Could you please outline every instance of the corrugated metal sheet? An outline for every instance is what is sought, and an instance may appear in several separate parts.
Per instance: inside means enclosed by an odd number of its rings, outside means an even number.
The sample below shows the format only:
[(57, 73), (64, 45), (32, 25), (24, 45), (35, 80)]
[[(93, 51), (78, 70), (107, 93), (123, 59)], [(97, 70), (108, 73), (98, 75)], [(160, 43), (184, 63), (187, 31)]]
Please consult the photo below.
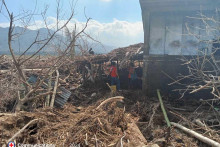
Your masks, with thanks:
[(60, 87), (59, 90), (61, 90), (61, 94), (57, 94), (55, 99), (55, 103), (54, 103), (56, 107), (63, 107), (63, 106), (67, 101), (69, 98), (71, 94), (71, 92), (63, 87)]
[[(71, 92), (63, 87), (60, 87), (56, 90), (62, 93), (60, 94), (56, 94), (54, 105), (57, 107), (63, 107), (63, 106), (68, 100), (71, 94)], [(32, 75), (28, 80), (29, 83), (31, 84), (35, 84), (37, 81), (38, 76), (34, 75)], [(47, 85), (43, 84), (41, 87), (45, 89), (47, 89)], [(55, 82), (53, 81), (52, 81), (51, 84), (53, 87)], [(45, 80), (45, 83), (48, 83), (48, 80)]]
[(38, 76), (36, 75), (31, 75), (28, 80), (28, 83), (33, 84), (35, 84), (37, 81)]

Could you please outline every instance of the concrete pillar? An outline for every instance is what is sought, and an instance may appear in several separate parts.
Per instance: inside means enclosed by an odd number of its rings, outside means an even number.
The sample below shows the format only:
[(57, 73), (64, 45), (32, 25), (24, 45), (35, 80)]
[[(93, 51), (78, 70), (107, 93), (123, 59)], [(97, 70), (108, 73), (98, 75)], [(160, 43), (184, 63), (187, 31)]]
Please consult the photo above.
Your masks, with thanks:
[(148, 93), (147, 91), (148, 87), (148, 83), (149, 83), (148, 81), (149, 77), (147, 76), (149, 64), (148, 60), (149, 58), (149, 53), (150, 47), (149, 43), (150, 39), (150, 12), (142, 12), (143, 25), (144, 29), (144, 56), (143, 60), (144, 64), (143, 71), (142, 88), (143, 92)]

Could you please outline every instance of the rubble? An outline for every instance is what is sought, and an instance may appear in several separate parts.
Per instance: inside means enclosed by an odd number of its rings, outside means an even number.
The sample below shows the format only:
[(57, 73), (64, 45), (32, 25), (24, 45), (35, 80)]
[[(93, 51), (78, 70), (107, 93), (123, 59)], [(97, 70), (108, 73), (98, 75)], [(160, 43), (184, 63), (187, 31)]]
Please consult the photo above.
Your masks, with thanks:
[(141, 43), (137, 44), (131, 45), (127, 47), (119, 48), (115, 49), (110, 52), (106, 54), (96, 55), (88, 55), (84, 56), (76, 57), (76, 62), (84, 62), (86, 61), (92, 63), (100, 63), (107, 62), (113, 60), (118, 61), (116, 60), (123, 62), (121, 61), (133, 59), (143, 59), (143, 50), (142, 52), (143, 47), (143, 43)]
[[(2, 144), (12, 135), (9, 134), (14, 134), (30, 121), (35, 120), (35, 122), (30, 125), (22, 132), (12, 140), (16, 139), (16, 142), (22, 143), (26, 143), (35, 144), (41, 142), (51, 144), (55, 144), (58, 146), (75, 144), (79, 144), (83, 146), (87, 144), (90, 146), (112, 146), (120, 144), (121, 140), (127, 144), (132, 144), (132, 146), (137, 146), (144, 145), (146, 142), (145, 138), (142, 135), (135, 123), (135, 117), (134, 119), (128, 114), (124, 112), (123, 108), (116, 108), (116, 102), (115, 100), (98, 106), (96, 105), (90, 106), (87, 108), (78, 109), (75, 107), (67, 104), (63, 110), (59, 109), (40, 109), (33, 113), (29, 112), (20, 112), (15, 115), (0, 115), (1, 125), (0, 129), (2, 133)], [(101, 102), (97, 102), (98, 104)]]
[[(159, 101), (139, 95), (137, 99), (138, 92), (130, 93), (128, 90), (121, 93), (124, 97), (109, 98), (109, 91), (106, 91), (106, 93), (101, 95), (97, 94), (96, 98), (89, 100), (93, 102), (87, 103), (85, 99), (80, 97), (78, 101), (81, 100), (81, 104), (77, 106), (71, 104), (71, 101), (61, 109), (41, 108), (31, 112), (25, 112), (0, 114), (1, 127), (0, 127), (2, 143), (3, 144), (17, 132), (21, 130), (24, 126), (33, 120), (36, 120), (15, 138), (16, 142), (30, 144), (42, 143), (43, 142), (49, 144), (55, 144), (58, 146), (75, 144), (75, 145), (79, 144), (82, 146), (119, 146), (122, 144), (129, 147), (138, 146), (165, 146), (163, 145), (172, 146), (198, 146), (205, 145), (196, 139), (175, 128), (171, 128), (170, 133), (167, 129), (166, 123), (163, 117), (163, 114), (159, 106)], [(211, 136), (207, 133), (204, 127), (193, 124), (193, 120), (199, 117), (198, 113), (204, 113), (207, 107), (203, 106), (199, 108), (197, 113), (191, 111), (192, 107), (195, 110), (197, 106), (187, 105), (183, 109), (191, 108), (188, 112), (186, 111), (183, 115), (182, 110), (169, 110), (167, 111), (170, 121), (178, 122), (196, 131), (201, 133), (209, 138), (219, 142), (219, 133), (217, 127), (216, 130), (211, 125), (212, 132)], [(208, 127), (208, 122), (206, 119), (211, 116), (205, 115), (208, 117), (204, 117), (200, 120), (205, 122)], [(168, 105), (169, 101), (165, 101), (165, 107)], [(173, 115), (181, 113), (181, 116)], [(143, 102), (147, 100), (148, 103)], [(85, 91), (90, 89), (84, 89)], [(167, 141), (167, 135), (169, 136)], [(87, 95), (90, 96), (89, 92)], [(175, 113), (170, 112), (175, 111)]]
[[(83, 75), (78, 72), (78, 68), (70, 63), (58, 69), (59, 76), (54, 76), (51, 83), (55, 83), (55, 78), (59, 80), (56, 92), (55, 106), (59, 105), (60, 107), (51, 108), (45, 106), (44, 97), (31, 102), (27, 110), (14, 113), (12, 113), (16, 102), (17, 92), (23, 88), (17, 81), (15, 70), (11, 70), (10, 74), (6, 72), (0, 74), (1, 78), (1, 94), (0, 92), (1, 101), (13, 106), (4, 105), (4, 111), (1, 105), (0, 122), (0, 146), (4, 146), (9, 140), (15, 141), (16, 143), (33, 144), (45, 143), (46, 144), (54, 144), (57, 146), (69, 145), (92, 146), (116, 146), (135, 147), (179, 146), (206, 146), (206, 144), (174, 127), (168, 128), (164, 119), (158, 98), (150, 98), (143, 95), (137, 90), (123, 90), (120, 92), (112, 93), (108, 86), (103, 80), (95, 79), (94, 83), (88, 80), (83, 80)], [(174, 100), (168, 98), (164, 100), (164, 107), (167, 112), (167, 117), (173, 122), (199, 133), (208, 138), (216, 142), (220, 142), (219, 135), (220, 121), (220, 114), (218, 110), (218, 104), (211, 107), (207, 101), (197, 101), (194, 103), (190, 100)], [(136, 53), (141, 51), (141, 44), (122, 49), (115, 50), (108, 54), (109, 57), (115, 57), (115, 55), (127, 56), (126, 60), (134, 56)], [(53, 60), (49, 59), (51, 62), (32, 61), (39, 63), (34, 67), (31, 61), (23, 68), (27, 69), (33, 67), (38, 69), (46, 67), (42, 65), (48, 64), (49, 67)], [(33, 75), (39, 75), (43, 74), (42, 70), (38, 71), (31, 70), (26, 72), (28, 79)], [(10, 63), (10, 69), (14, 67), (9, 58), (4, 57), (4, 63)], [(106, 55), (96, 55), (101, 59), (106, 57)], [(8, 95), (11, 97), (10, 101), (6, 101)], [(129, 49), (133, 50), (133, 48), (137, 49), (128, 53)], [(121, 63), (124, 63), (122, 58)], [(10, 70), (8, 69), (0, 69), (3, 70)], [(55, 85), (51, 84), (52, 88)]]

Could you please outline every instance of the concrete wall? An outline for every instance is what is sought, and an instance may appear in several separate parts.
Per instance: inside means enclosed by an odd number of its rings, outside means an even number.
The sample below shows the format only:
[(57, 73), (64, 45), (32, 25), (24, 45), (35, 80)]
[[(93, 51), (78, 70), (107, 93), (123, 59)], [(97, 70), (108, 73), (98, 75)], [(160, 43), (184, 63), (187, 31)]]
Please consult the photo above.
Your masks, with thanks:
[[(180, 89), (184, 89), (187, 88), (179, 84), (168, 85), (174, 82), (174, 80), (178, 80), (181, 72), (181, 75), (188, 75), (188, 70), (181, 60), (182, 57), (183, 59), (183, 56), (156, 55), (154, 56), (149, 56), (143, 61), (148, 64), (148, 70), (146, 78), (147, 84), (147, 88), (145, 87), (147, 89), (143, 89), (145, 93), (149, 96), (157, 96), (156, 90), (160, 88), (162, 95), (167, 96), (170, 98), (180, 98), (181, 96), (179, 92), (174, 90)], [(205, 90), (207, 91), (201, 91), (194, 94), (190, 94), (186, 92), (185, 95), (186, 98), (191, 98), (206, 99), (212, 97), (209, 90)], [(180, 83), (185, 84), (193, 82), (188, 79), (186, 80), (182, 80)], [(190, 58), (192, 57), (188, 57), (186, 58)]]
[[(173, 92), (171, 93), (169, 92), (179, 87), (168, 86), (168, 83), (172, 82), (171, 78), (166, 77), (163, 71), (173, 78), (177, 77), (179, 73), (183, 74), (188, 71), (186, 67), (182, 66), (180, 60), (177, 59), (183, 55), (187, 57), (206, 53), (210, 54), (212, 46), (212, 43), (207, 42), (208, 40), (212, 40), (219, 36), (220, 36), (220, 33), (214, 30), (215, 28), (219, 28), (219, 23), (215, 24), (210, 21), (205, 22), (200, 19), (201, 15), (199, 14), (204, 14), (203, 18), (204, 17), (215, 18), (219, 22), (219, 16), (216, 12), (216, 8), (219, 8), (220, 4), (220, 0), (211, 0), (213, 1), (205, 0), (139, 0), (141, 4), (144, 33), (144, 57), (143, 80), (143, 91), (145, 91), (149, 94), (151, 93), (156, 94), (156, 89), (162, 89), (164, 93), (170, 94), (178, 94)], [(208, 23), (205, 26), (204, 23)]]
[[(167, 85), (173, 81), (164, 74), (165, 72), (171, 77), (175, 79), (180, 73), (187, 75), (188, 69), (184, 67), (179, 59), (182, 58), (182, 55), (191, 56), (202, 54), (205, 52), (209, 54), (211, 53), (212, 44), (207, 43), (206, 41), (215, 39), (219, 32), (214, 31), (213, 29), (218, 27), (220, 27), (210, 21), (207, 22), (209, 27), (208, 28), (200, 18), (197, 11), (183, 12), (185, 11), (177, 12), (154, 12), (150, 13), (146, 11), (147, 12), (143, 12), (143, 17), (145, 36), (145, 50), (144, 57), (143, 90), (150, 95), (156, 94), (156, 89), (161, 89), (163, 93), (169, 94), (174, 96), (172, 97), (178, 97), (178, 92), (170, 92), (174, 89), (182, 88), (184, 87), (178, 87), (178, 85), (170, 86)], [(214, 11), (207, 11), (202, 13), (209, 17), (218, 19)], [(205, 97), (208, 95), (204, 94), (202, 95)]]
[[(197, 15), (199, 11), (193, 11), (189, 12), (154, 12), (150, 14), (150, 33), (149, 46), (150, 44), (149, 53), (151, 55), (197, 55), (206, 48), (209, 48), (206, 50), (209, 54), (211, 51), (211, 43), (208, 47), (203, 41), (211, 40), (214, 39), (214, 33), (217, 33), (213, 29), (217, 27), (217, 23), (215, 24), (208, 21), (210, 27), (207, 27), (201, 19), (198, 19), (202, 16)], [(215, 11), (207, 11), (202, 14), (211, 18), (213, 17), (217, 19), (217, 15), (216, 15)]]

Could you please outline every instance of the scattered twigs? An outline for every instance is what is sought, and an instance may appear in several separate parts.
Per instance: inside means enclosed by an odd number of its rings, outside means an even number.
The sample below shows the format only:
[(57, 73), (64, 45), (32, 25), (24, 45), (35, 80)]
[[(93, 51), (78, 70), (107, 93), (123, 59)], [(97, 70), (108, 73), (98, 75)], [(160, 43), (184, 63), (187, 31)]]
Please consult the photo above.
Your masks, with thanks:
[(124, 134), (116, 144), (115, 147), (123, 147), (123, 139), (126, 135), (125, 131)]
[(152, 111), (153, 111), (151, 116), (150, 119), (150, 120), (147, 127), (150, 127), (150, 125), (153, 129), (153, 122), (154, 116), (158, 107), (159, 107), (160, 103), (157, 103), (153, 105)]
[(95, 143), (96, 141), (95, 146), (96, 147), (98, 147), (98, 140), (96, 135), (94, 135), (95, 139)]
[(109, 98), (102, 102), (96, 109), (97, 110), (98, 110), (104, 105), (110, 102), (117, 101), (121, 101), (122, 102), (124, 98), (125, 97), (120, 96), (116, 96), (116, 97)]
[(7, 142), (14, 140), (17, 136), (23, 132), (28, 126), (36, 122), (37, 121), (39, 120), (37, 119), (33, 119), (35, 120), (32, 120), (21, 129), (16, 133), (15, 134), (14, 136), (10, 138)]
[(184, 117), (180, 114), (176, 112), (170, 111), (169, 110), (170, 113), (176, 116), (184, 121), (188, 123), (189, 127), (190, 126), (196, 125), (190, 121), (186, 118)]
[(188, 111), (190, 110), (180, 108), (170, 107), (167, 106), (168, 109), (179, 111)]
[(203, 86), (201, 86), (198, 88), (190, 92), (191, 94), (199, 91), (207, 87), (213, 83), (209, 82)]
[(206, 125), (201, 122), (200, 119), (196, 119), (195, 122), (195, 123), (201, 127), (206, 127)]
[(123, 147), (123, 139), (126, 135), (126, 133), (124, 133), (123, 137), (120, 139), (121, 147)]
[(200, 119), (196, 119), (195, 122), (198, 126), (202, 127), (202, 128), (208, 132), (205, 133), (208, 133), (210, 137), (212, 137), (212, 133), (213, 135), (214, 131), (208, 127), (205, 123), (201, 122), (201, 120)]
[(172, 122), (171, 121), (171, 126), (172, 124), (175, 128), (176, 127), (189, 134), (203, 142), (211, 146), (216, 147), (220, 147), (220, 144), (219, 143), (208, 138), (198, 133), (183, 126), (179, 124)]

